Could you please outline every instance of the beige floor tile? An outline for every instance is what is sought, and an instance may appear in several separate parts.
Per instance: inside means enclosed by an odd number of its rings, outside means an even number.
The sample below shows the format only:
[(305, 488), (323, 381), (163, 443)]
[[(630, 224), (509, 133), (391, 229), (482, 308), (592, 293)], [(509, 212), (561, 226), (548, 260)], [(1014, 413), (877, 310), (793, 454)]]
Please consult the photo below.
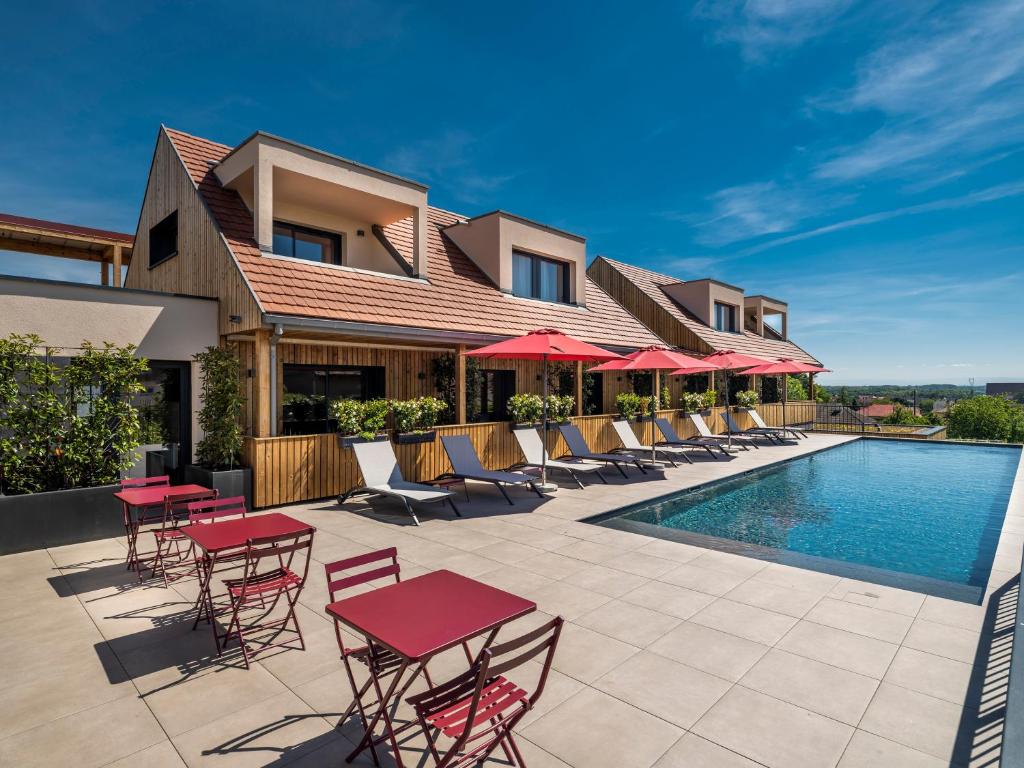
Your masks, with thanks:
[(144, 703), (136, 697), (125, 697), (115, 701), (73, 714), (0, 740), (0, 765), (22, 768), (52, 768), (56, 766), (72, 766), (83, 768), (103, 766), (166, 740), (166, 736)]
[(787, 633), (798, 620), (792, 617), (726, 599), (720, 598), (694, 615), (689, 621), (767, 645), (773, 645)]
[(681, 619), (687, 619), (717, 599), (712, 595), (695, 591), (676, 585), (658, 581), (651, 581), (621, 596), (623, 601), (639, 605)]
[(185, 764), (171, 742), (167, 740), (141, 751), (125, 757), (113, 763), (109, 764), (106, 768), (169, 768), (184, 768)]
[(639, 651), (637, 647), (616, 640), (572, 623), (568, 623), (564, 625), (553, 663), (555, 669), (584, 683), (591, 683), (599, 677), (605, 674)]
[(779, 586), (814, 593), (820, 596), (825, 596), (841, 580), (839, 576), (794, 567), (777, 563), (769, 563), (766, 567), (755, 574), (752, 578), (757, 581), (763, 581)]
[(575, 623), (627, 643), (641, 647), (646, 647), (679, 624), (681, 620), (634, 604), (616, 600), (612, 600), (575, 619)]
[(925, 600), (925, 595), (918, 593), (886, 586), (844, 578), (828, 593), (831, 598), (910, 616), (916, 616)]
[(648, 650), (700, 670), (734, 682), (738, 680), (769, 650), (767, 646), (710, 628), (688, 622), (684, 622), (651, 645)]
[(984, 626), (986, 607), (945, 599), (929, 595), (925, 600), (916, 618), (960, 628), (971, 631), (980, 632)]
[(513, 541), (500, 541), (475, 549), (475, 554), (506, 564), (517, 565), (522, 561), (541, 554), (543, 550)]
[(553, 583), (553, 580), (533, 572), (506, 565), (496, 564), (495, 569), (473, 578), (495, 587), (521, 596), (526, 597), (535, 591)]
[(817, 661), (773, 648), (740, 680), (740, 685), (774, 697), (824, 716), (855, 726), (859, 722), (879, 684), (877, 680)]
[(684, 564), (660, 576), (657, 580), (680, 586), (697, 591), (719, 596), (724, 595), (746, 580), (748, 576), (725, 573), (717, 570), (710, 569), (702, 565)]
[(907, 634), (913, 619), (904, 615), (825, 597), (804, 617), (806, 620), (893, 643), (900, 643)]
[(634, 550), (606, 560), (601, 564), (611, 568), (647, 578), (655, 578), (678, 567), (678, 562), (645, 554)]
[(528, 597), (536, 602), (539, 610), (554, 615), (559, 615), (570, 621), (608, 602), (608, 596), (563, 582), (553, 582), (541, 588), (529, 593)]
[(856, 731), (837, 768), (947, 768), (948, 762), (864, 731)]
[(570, 765), (591, 768), (648, 768), (681, 737), (683, 732), (679, 728), (601, 692), (587, 688), (522, 730), (524, 737)]
[(696, 734), (756, 761), (778, 768), (818, 768), (837, 764), (853, 732), (851, 727), (763, 694), (736, 685), (690, 730)]
[[(516, 729), (517, 732), (574, 695), (584, 688), (584, 684), (577, 680), (554, 669), (550, 669), (542, 695), (533, 708), (522, 719)], [(536, 690), (543, 667), (539, 662), (532, 662), (509, 673), (508, 677), (525, 690), (532, 692)]]
[(768, 565), (765, 561), (726, 552), (709, 550), (691, 562), (694, 566), (702, 567), (728, 574), (739, 576), (749, 577), (763, 570)]
[(599, 679), (593, 686), (612, 696), (685, 729), (693, 725), (732, 686), (729, 682), (653, 653), (642, 651)]
[(583, 561), (578, 561), (584, 563), (586, 567), (564, 578), (564, 582), (612, 597), (620, 597), (626, 593), (647, 583), (647, 579), (600, 565), (592, 564), (587, 564)]
[(933, 697), (883, 682), (859, 725), (860, 729), (899, 743), (943, 760), (951, 760), (962, 713), (962, 707)]
[(819, 594), (785, 586), (778, 585), (752, 578), (738, 586), (725, 595), (727, 599), (771, 611), (799, 618), (803, 617), (822, 598)]
[(899, 647), (895, 644), (807, 621), (801, 621), (777, 644), (778, 648), (879, 680), (883, 677)]
[(681, 564), (690, 562), (706, 552), (704, 548), (667, 540), (653, 539), (636, 550), (636, 552), (674, 561)]
[(979, 644), (979, 634), (973, 631), (921, 619), (917, 619), (913, 624), (904, 641), (904, 646), (969, 664), (974, 664)]
[(264, 766), (268, 764), (283, 764), (295, 759), (304, 753), (320, 749), (340, 737), (332, 726), (316, 714), (289, 690), (267, 700), (247, 706), (220, 718), (207, 720), (203, 725), (171, 739), (189, 767), (215, 762), (219, 766)]
[(899, 650), (884, 678), (885, 682), (903, 687), (960, 705), (965, 701), (973, 669), (971, 665), (920, 651), (905, 646)]
[(520, 568), (537, 573), (551, 579), (560, 580), (591, 567), (587, 562), (548, 551), (544, 551), (539, 554), (525, 559), (517, 563)]
[(655, 768), (758, 768), (759, 764), (692, 733), (687, 733), (655, 763)]
[(584, 540), (578, 540), (559, 548), (555, 551), (562, 555), (593, 563), (600, 564), (607, 560), (620, 555), (625, 551), (621, 548)]

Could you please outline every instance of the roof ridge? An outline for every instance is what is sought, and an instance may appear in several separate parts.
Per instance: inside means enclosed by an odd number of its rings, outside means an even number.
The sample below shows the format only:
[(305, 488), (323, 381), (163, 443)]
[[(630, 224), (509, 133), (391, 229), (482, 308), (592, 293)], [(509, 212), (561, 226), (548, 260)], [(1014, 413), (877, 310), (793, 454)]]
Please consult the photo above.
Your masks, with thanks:
[(167, 132), (201, 141), (205, 143), (225, 148), (229, 150), (234, 148), (230, 145), (226, 144), (209, 139), (205, 137), (194, 134), (162, 124), (162, 128)]

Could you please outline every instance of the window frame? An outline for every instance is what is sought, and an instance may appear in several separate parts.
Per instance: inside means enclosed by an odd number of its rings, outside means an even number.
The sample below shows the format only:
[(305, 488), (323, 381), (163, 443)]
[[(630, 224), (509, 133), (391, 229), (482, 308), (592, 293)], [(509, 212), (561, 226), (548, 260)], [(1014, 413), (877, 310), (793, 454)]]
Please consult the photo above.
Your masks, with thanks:
[[(739, 333), (737, 322), (737, 306), (726, 302), (713, 301), (714, 317), (714, 327), (716, 331), (731, 333)], [(728, 310), (727, 317), (729, 321), (729, 327), (721, 327), (719, 323), (719, 307)]]
[[(519, 249), (512, 249), (513, 266), (512, 275), (513, 295), (519, 297), (559, 304), (571, 304), (570, 277), (570, 263), (565, 261), (533, 253)], [(561, 277), (559, 291), (561, 298), (557, 299), (548, 299), (540, 296), (541, 266), (545, 262), (553, 264), (561, 269)], [(531, 292), (529, 296), (514, 292), (515, 280), (515, 261), (517, 256), (530, 259), (530, 276)]]
[[(276, 248), (273, 255), (296, 259), (303, 262), (315, 264), (345, 265), (345, 233), (320, 229), (283, 220), (273, 219), (273, 226), (275, 236), (277, 227), (291, 229), (291, 238), (293, 246), (290, 254), (277, 253)], [(298, 233), (320, 237), (330, 240), (334, 245), (336, 257), (334, 261), (315, 261), (295, 256), (295, 233)]]
[[(177, 256), (179, 252), (179, 226), (178, 209), (175, 209), (149, 228), (148, 237), (148, 269), (152, 269)], [(154, 233), (162, 228), (171, 229), (168, 223), (173, 220), (173, 248), (163, 255), (154, 260)], [(167, 233), (162, 232), (159, 234), (166, 237)]]
[[(387, 366), (366, 365), (334, 364), (282, 363), (280, 393), (282, 406), (281, 415), (281, 433), (286, 434), (302, 435), (307, 434), (329, 434), (332, 420), (328, 409), (322, 422), (318, 419), (307, 419), (304, 423), (320, 423), (324, 431), (320, 432), (288, 432), (287, 427), (290, 422), (286, 421), (283, 409), (284, 396), (287, 392), (285, 386), (286, 374), (291, 371), (322, 371), (326, 373), (325, 381), (329, 383), (331, 373), (359, 371), (360, 375), (360, 385), (361, 391), (359, 399), (362, 403), (370, 399), (387, 398)], [(329, 392), (324, 392), (325, 408), (330, 406)], [(374, 392), (373, 377), (377, 377), (378, 392)]]

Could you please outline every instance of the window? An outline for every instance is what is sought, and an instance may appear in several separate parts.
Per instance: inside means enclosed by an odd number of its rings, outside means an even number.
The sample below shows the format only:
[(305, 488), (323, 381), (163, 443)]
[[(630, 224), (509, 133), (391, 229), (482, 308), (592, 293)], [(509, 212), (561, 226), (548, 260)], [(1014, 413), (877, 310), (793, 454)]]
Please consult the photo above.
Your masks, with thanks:
[(335, 431), (336, 424), (329, 414), (329, 403), (335, 400), (348, 398), (367, 400), (385, 397), (384, 366), (325, 366), (294, 364), (284, 364), (283, 369), (283, 434), (319, 434)]
[(513, 295), (563, 303), (569, 303), (569, 270), (567, 264), (542, 257), (513, 250)]
[(515, 371), (507, 370), (480, 370), (480, 390), (475, 394), (478, 398), (478, 406), (472, 420), (480, 422), (503, 421), (508, 419), (507, 405), (508, 399), (515, 395)]
[(274, 221), (273, 234), (273, 253), (318, 262), (337, 264), (342, 264), (342, 235), (278, 221)]
[(149, 267), (151, 268), (177, 255), (178, 225), (178, 212), (174, 211), (150, 229), (149, 234)]
[(736, 307), (732, 305), (716, 302), (714, 303), (715, 316), (715, 326), (716, 330), (736, 333)]

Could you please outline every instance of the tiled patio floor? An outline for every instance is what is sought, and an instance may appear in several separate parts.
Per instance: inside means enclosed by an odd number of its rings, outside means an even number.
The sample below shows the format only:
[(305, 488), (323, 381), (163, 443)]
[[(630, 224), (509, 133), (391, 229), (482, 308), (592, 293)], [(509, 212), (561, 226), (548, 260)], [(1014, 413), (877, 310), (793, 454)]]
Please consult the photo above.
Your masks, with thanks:
[[(518, 730), (526, 759), (532, 767), (621, 768), (868, 766), (996, 765), (1017, 582), (1015, 570), (995, 570), (985, 607), (966, 604), (579, 523), (579, 518), (844, 440), (820, 434), (793, 446), (741, 453), (732, 461), (684, 466), (659, 476), (563, 490), (543, 502), (519, 492), (511, 508), (492, 489), (474, 486), (461, 521), (442, 511), (421, 515), (422, 527), (414, 528), (396, 505), (381, 501), (365, 516), (321, 501), (282, 510), (319, 527), (313, 555), (320, 563), (386, 545), (397, 545), (405, 576), (445, 567), (535, 600), (540, 611), (522, 625), (559, 613), (568, 620), (544, 697)], [(315, 563), (300, 608), (308, 649), (265, 658), (245, 672), (235, 654), (217, 660), (208, 631), (191, 632), (192, 582), (135, 584), (123, 569), (124, 544), (112, 539), (0, 558), (0, 660), (0, 766), (22, 766), (341, 765), (356, 730), (335, 731), (333, 724), (350, 699), (331, 626), (322, 611), (327, 598), (322, 571)], [(1019, 475), (996, 566), (1019, 564), (1024, 530), (1024, 482)], [(461, 651), (431, 663), (435, 680), (466, 665)], [(430, 765), (417, 738), (402, 748), (407, 765)]]

